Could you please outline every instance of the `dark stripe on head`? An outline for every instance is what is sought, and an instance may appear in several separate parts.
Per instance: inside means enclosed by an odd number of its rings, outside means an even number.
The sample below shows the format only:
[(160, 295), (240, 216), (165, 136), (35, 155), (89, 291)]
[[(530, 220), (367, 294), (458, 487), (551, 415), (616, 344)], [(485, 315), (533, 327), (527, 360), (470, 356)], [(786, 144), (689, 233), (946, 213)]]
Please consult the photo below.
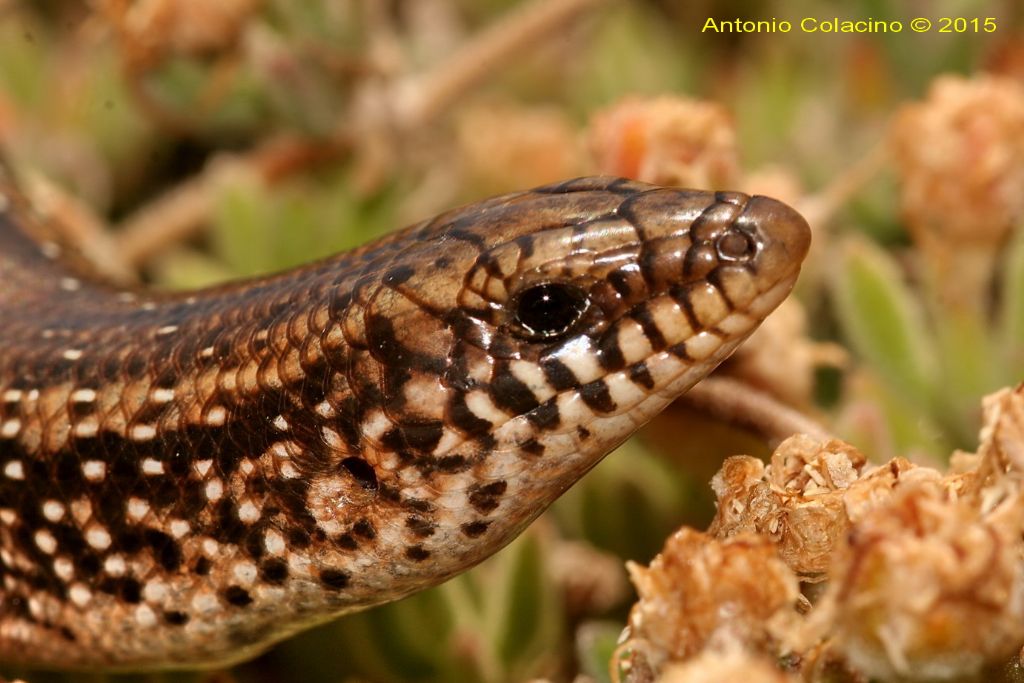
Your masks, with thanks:
[(650, 312), (649, 308), (644, 305), (637, 308), (631, 315), (640, 325), (654, 352), (663, 350), (667, 346), (667, 342), (664, 336)]
[(610, 395), (607, 385), (604, 380), (600, 379), (581, 386), (579, 390), (581, 397), (590, 408), (597, 411), (606, 413), (614, 411), (617, 407)]
[(577, 378), (573, 372), (561, 361), (556, 358), (550, 357), (541, 360), (540, 365), (548, 381), (556, 391), (564, 391), (576, 387), (579, 383)]
[(625, 367), (626, 363), (619, 341), (618, 327), (614, 327), (601, 336), (598, 342), (598, 349), (597, 358), (602, 368), (607, 371), (611, 372), (620, 370)]
[(503, 370), (496, 370), (497, 374), (489, 388), (490, 397), (496, 406), (515, 415), (523, 415), (539, 405), (537, 398), (527, 385), (511, 374), (505, 367)]
[(630, 368), (629, 375), (630, 380), (639, 386), (652, 391), (655, 385), (654, 380), (649, 371), (645, 362), (642, 361), (637, 363)]
[(548, 429), (556, 427), (560, 424), (560, 417), (559, 410), (554, 398), (547, 401), (528, 413), (527, 418), (533, 425), (539, 429)]

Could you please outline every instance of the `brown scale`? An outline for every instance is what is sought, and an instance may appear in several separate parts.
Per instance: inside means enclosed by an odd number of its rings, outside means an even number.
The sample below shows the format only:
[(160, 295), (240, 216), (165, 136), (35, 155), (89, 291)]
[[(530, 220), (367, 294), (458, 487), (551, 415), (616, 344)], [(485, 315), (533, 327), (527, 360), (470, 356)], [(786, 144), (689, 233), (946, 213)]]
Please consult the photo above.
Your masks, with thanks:
[(621, 179), (585, 178), (459, 208), (363, 247), (286, 273), (193, 292), (167, 294), (117, 290), (65, 262), (9, 182), (0, 222), (0, 660), (56, 668), (147, 668), (221, 665), (252, 656), (286, 635), (335, 616), (399, 598), (463, 572), (505, 545), (559, 494), (667, 403), (713, 369), (789, 292), (808, 248), (808, 227), (792, 209), (764, 197), (667, 189)]

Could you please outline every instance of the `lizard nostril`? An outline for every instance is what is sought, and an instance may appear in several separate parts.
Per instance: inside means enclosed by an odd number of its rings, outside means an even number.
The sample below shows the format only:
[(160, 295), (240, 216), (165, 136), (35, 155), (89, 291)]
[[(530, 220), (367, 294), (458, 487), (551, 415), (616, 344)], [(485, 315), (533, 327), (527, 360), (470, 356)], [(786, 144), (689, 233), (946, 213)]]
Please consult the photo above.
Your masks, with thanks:
[(746, 261), (753, 257), (756, 252), (756, 244), (750, 236), (740, 231), (731, 230), (719, 238), (716, 243), (716, 248), (720, 259), (728, 261)]

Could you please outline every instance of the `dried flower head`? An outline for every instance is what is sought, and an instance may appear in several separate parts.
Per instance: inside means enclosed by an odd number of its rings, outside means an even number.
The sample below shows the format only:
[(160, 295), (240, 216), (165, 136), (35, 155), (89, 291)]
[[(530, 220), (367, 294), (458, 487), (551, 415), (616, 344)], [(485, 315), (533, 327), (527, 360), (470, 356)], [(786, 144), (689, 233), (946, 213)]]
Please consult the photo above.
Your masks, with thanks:
[(773, 654), (774, 629), (796, 616), (794, 608), (799, 592), (796, 577), (778, 557), (771, 541), (753, 534), (740, 534), (723, 541), (691, 529), (683, 528), (670, 537), (661, 553), (646, 567), (630, 562), (628, 570), (641, 598), (631, 610), (629, 624), (632, 637), (646, 641), (655, 650), (672, 659), (684, 659), (708, 649), (723, 650), (739, 647), (752, 651)]
[(867, 469), (865, 457), (852, 446), (837, 440), (820, 440), (797, 434), (780, 444), (767, 467), (760, 460), (744, 456), (729, 458), (712, 481), (718, 504), (718, 511), (708, 533), (721, 538), (745, 532), (755, 532), (773, 540), (778, 546), (778, 553), (790, 568), (806, 580), (822, 577), (830, 565), (833, 551), (850, 528), (850, 509), (857, 510), (861, 501), (885, 494), (891, 489), (901, 468), (913, 467), (903, 460), (894, 468)]
[(234, 44), (248, 20), (260, 6), (260, 0), (220, 0), (213, 2), (205, 0), (96, 0), (97, 11), (113, 24), (120, 38), (126, 60), (134, 67), (143, 68), (160, 62), (169, 55), (190, 56), (210, 54), (227, 48)]
[(980, 516), (976, 508), (951, 494), (940, 482), (922, 482), (901, 486), (884, 505), (875, 506), (855, 526), (837, 559), (830, 587), (818, 609), (832, 616), (831, 634), (836, 648), (858, 669), (874, 677), (947, 678), (972, 674), (986, 663), (1011, 655), (1024, 642), (1024, 567), (1021, 563), (1022, 506), (1014, 500), (1015, 515)]
[(629, 177), (659, 184), (714, 189), (737, 186), (739, 171), (738, 146), (733, 122), (724, 108), (714, 103), (665, 96), (651, 99), (629, 98), (595, 114), (590, 124), (589, 145), (599, 172)]
[(755, 683), (795, 683), (798, 679), (779, 670), (771, 659), (753, 656), (740, 650), (727, 652), (705, 652), (687, 662), (668, 666), (657, 679), (657, 683), (715, 683), (732, 682)]
[(902, 207), (915, 240), (928, 258), (940, 282), (949, 282), (943, 292), (951, 301), (973, 301), (988, 280), (995, 252), (1024, 210), (1024, 123), (1024, 87), (1012, 79), (992, 76), (963, 77), (944, 76), (934, 82), (925, 101), (905, 106), (893, 123), (889, 144), (902, 180)]
[(580, 174), (583, 166), (577, 132), (565, 114), (552, 107), (531, 107), (500, 104), (487, 104), (470, 108), (457, 118), (457, 135), (458, 157), (465, 166), (466, 177), (470, 177), (482, 193), (500, 193), (551, 182)]

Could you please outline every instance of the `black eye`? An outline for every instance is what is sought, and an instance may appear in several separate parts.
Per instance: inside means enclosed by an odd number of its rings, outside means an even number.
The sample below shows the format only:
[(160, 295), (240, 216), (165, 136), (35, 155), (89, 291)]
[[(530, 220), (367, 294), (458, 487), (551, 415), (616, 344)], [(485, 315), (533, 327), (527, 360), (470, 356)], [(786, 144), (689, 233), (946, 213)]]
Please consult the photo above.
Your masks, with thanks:
[(516, 298), (514, 304), (515, 319), (519, 325), (530, 337), (538, 339), (550, 339), (564, 334), (571, 329), (587, 309), (588, 301), (586, 293), (573, 285), (554, 283), (546, 283), (526, 288)]
[(735, 230), (730, 230), (717, 239), (716, 243), (716, 247), (719, 258), (726, 261), (744, 261), (748, 260), (754, 256), (757, 249), (757, 245), (751, 237), (743, 232)]

